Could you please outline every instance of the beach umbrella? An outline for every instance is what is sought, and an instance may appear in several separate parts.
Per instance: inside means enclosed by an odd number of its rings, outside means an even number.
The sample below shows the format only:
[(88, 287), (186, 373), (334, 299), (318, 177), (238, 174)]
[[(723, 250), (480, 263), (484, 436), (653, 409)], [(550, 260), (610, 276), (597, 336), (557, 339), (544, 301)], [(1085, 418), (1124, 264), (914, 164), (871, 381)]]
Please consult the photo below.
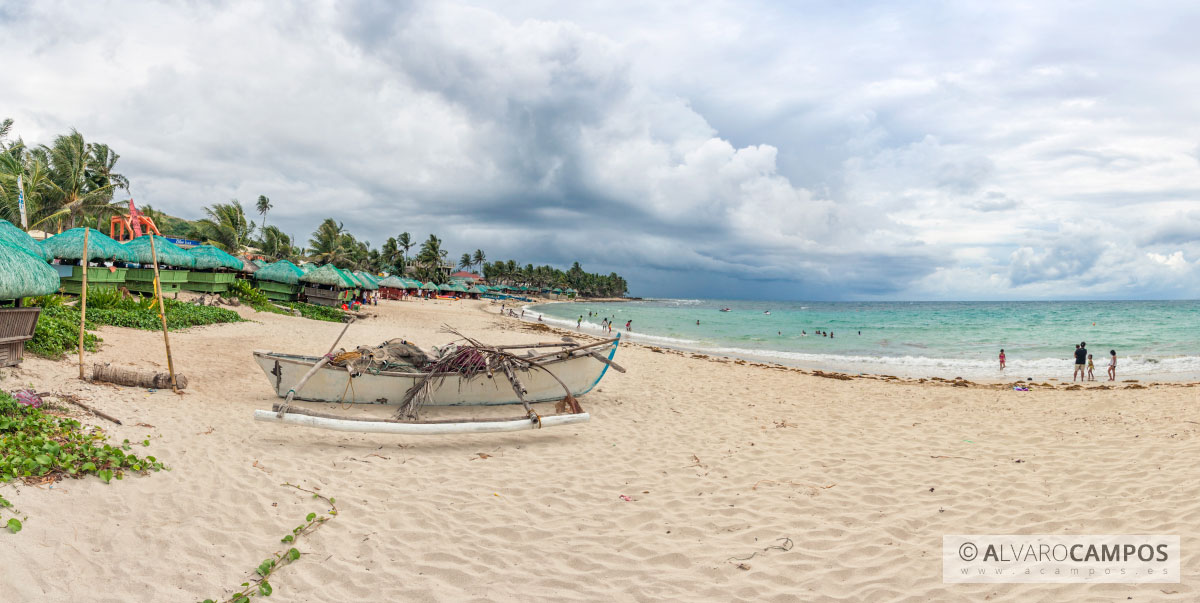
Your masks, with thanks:
[(254, 279), (281, 283), (291, 285), (298, 285), (301, 277), (305, 274), (299, 267), (287, 260), (281, 260), (262, 267), (254, 274)]
[(155, 237), (154, 244), (159, 263), (176, 268), (192, 268), (195, 264), (195, 258), (186, 251), (161, 236), (155, 235), (145, 235), (124, 243), (125, 250), (132, 256), (132, 261), (148, 265), (152, 264), (153, 258), (150, 242), (150, 237)]
[(43, 241), (41, 245), (47, 256), (52, 258), (83, 261), (82, 255), (85, 232), (90, 231), (88, 235), (88, 256), (87, 261), (99, 260), (130, 261), (136, 261), (123, 245), (97, 230), (83, 227), (68, 230)]
[(226, 268), (233, 270), (243, 270), (244, 262), (238, 258), (216, 247), (209, 245), (201, 245), (186, 251), (195, 259), (195, 268), (203, 270), (208, 269)]
[(0, 299), (16, 299), (54, 293), (59, 289), (60, 283), (57, 271), (41, 257), (19, 246), (11, 244), (6, 241), (0, 241)]
[(346, 289), (347, 288), (354, 288), (358, 286), (358, 282), (349, 275), (331, 264), (326, 264), (303, 275), (298, 279), (302, 282), (312, 283)]
[(0, 220), (0, 240), (25, 249), (31, 253), (45, 259), (51, 259), (47, 256), (45, 251), (35, 239), (26, 232), (6, 220)]

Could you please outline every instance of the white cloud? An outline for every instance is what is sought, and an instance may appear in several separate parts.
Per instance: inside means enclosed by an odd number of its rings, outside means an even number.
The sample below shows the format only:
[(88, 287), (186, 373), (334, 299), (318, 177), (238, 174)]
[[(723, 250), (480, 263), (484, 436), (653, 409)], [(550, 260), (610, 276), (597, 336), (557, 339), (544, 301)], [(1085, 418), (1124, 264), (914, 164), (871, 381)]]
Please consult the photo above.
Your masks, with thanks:
[[(671, 270), (729, 286), (711, 295), (756, 293), (800, 297), (1139, 297), (1200, 295), (1195, 258), (1200, 256), (1200, 222), (1192, 209), (1200, 194), (1200, 111), (1189, 101), (1200, 89), (1183, 76), (1200, 43), (1178, 27), (1169, 4), (1151, 12), (1120, 4), (1096, 8), (989, 5), (899, 9), (694, 2), (687, 10), (637, 3), (594, 6), (544, 2), (459, 4), (315, 1), (307, 3), (167, 4), (30, 3), (0, 7), (0, 56), (6, 57), (0, 109), (27, 141), (46, 142), (71, 127), (115, 147), (139, 199), (188, 217), (210, 202), (268, 194), (277, 205), (270, 219), (304, 241), (320, 219), (332, 215), (375, 244), (400, 231), (439, 233), (452, 248), (485, 248), (490, 257), (561, 263), (579, 258), (589, 270), (619, 270), (633, 281), (636, 293), (667, 295), (679, 290)], [(738, 284), (767, 279), (769, 291)]]

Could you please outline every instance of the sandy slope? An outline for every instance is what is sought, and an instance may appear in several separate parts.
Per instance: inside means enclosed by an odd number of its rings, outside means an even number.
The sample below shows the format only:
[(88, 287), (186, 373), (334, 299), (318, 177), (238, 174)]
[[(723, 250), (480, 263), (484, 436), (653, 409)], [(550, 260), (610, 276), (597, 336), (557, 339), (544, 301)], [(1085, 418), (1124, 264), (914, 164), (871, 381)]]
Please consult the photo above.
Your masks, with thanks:
[[(1142, 389), (1013, 392), (1009, 389), (822, 378), (796, 371), (623, 346), (616, 357), (630, 372), (607, 375), (598, 390), (581, 399), (593, 422), (539, 432), (447, 437), (363, 436), (252, 422), (251, 412), (276, 400), (249, 353), (253, 349), (322, 353), (341, 325), (242, 311), (253, 323), (200, 328), (171, 335), (179, 367), (193, 382), (186, 395), (78, 383), (72, 363), (30, 359), (18, 370), (0, 370), (0, 387), (75, 392), (127, 423), (121, 428), (90, 417), (116, 440), (152, 438), (148, 452), (170, 464), (172, 471), (105, 484), (94, 478), (0, 490), (30, 517), (19, 535), (0, 534), (5, 601), (189, 601), (229, 594), (309, 511), (322, 511), (317, 502), (278, 484), (295, 482), (336, 497), (342, 515), (299, 546), (306, 556), (273, 578), (275, 601), (669, 600), (864, 601), (1197, 600), (1200, 485), (1193, 463), (1200, 451), (1196, 388), (1165, 386)], [(939, 543), (945, 533), (1169, 533), (1183, 536), (1182, 585), (942, 585)], [(488, 341), (532, 341), (550, 338), (492, 314), (479, 302), (384, 302), (378, 316), (350, 327), (346, 344), (368, 344), (401, 335), (430, 345), (446, 342), (438, 327), (446, 322)], [(164, 365), (160, 334), (105, 328), (105, 348), (93, 358), (146, 367)]]

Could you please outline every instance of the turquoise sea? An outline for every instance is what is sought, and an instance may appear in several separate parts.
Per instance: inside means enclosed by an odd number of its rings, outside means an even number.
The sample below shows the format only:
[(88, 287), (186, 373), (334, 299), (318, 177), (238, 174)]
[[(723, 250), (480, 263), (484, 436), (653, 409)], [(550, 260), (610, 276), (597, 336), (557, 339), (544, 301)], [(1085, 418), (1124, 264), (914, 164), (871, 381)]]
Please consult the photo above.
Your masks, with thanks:
[[(906, 376), (981, 379), (1071, 379), (1074, 345), (1084, 340), (1094, 357), (1097, 381), (1104, 379), (1110, 349), (1118, 353), (1118, 379), (1200, 380), (1200, 301), (949, 302), (783, 302), (663, 299), (612, 303), (557, 303), (528, 306), (527, 317), (574, 329), (582, 313), (584, 330), (599, 334), (602, 317), (611, 317), (623, 335), (637, 341), (720, 355), (766, 360), (803, 367)], [(1006, 352), (1008, 367), (1002, 374), (997, 361), (1001, 348)], [(632, 330), (626, 334), (624, 324), (631, 319)], [(816, 335), (817, 331), (830, 332), (832, 337)]]

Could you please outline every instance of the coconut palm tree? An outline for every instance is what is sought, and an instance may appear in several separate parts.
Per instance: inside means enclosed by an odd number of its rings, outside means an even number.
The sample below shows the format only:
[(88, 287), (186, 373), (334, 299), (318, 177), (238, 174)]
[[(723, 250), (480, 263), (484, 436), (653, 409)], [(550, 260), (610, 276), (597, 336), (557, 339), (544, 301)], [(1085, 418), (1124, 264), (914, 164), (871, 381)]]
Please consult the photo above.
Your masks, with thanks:
[(481, 270), (486, 260), (486, 256), (481, 249), (476, 249), (472, 256), (472, 263), (480, 268), (477, 269)]
[(218, 247), (231, 254), (237, 255), (243, 246), (247, 244), (254, 230), (254, 224), (248, 221), (243, 207), (238, 199), (234, 199), (229, 203), (218, 203), (203, 209), (207, 217), (199, 221), (199, 226), (206, 243)]
[(259, 195), (256, 204), (256, 210), (262, 217), (262, 229), (266, 230), (265, 219), (267, 214), (273, 207), (273, 206), (269, 198), (264, 195)]
[(87, 143), (78, 131), (72, 130), (70, 134), (57, 137), (52, 145), (40, 147), (39, 158), (44, 157), (49, 167), (49, 175), (47, 183), (48, 201), (56, 207), (52, 218), (62, 218), (64, 228), (72, 228), (86, 216), (94, 216), (101, 219), (118, 212), (120, 208), (112, 200), (116, 188), (128, 188), (128, 182), (125, 177), (112, 171), (119, 156), (105, 145)]
[(467, 253), (463, 253), (460, 259), (459, 264), (459, 268), (464, 270), (469, 268), (474, 265), (474, 263), (471, 254)]
[(410, 233), (406, 232), (402, 232), (397, 238), (397, 244), (403, 251), (403, 259), (406, 264), (408, 261), (408, 252), (413, 246), (413, 244)]
[(344, 245), (345, 241), (345, 232), (342, 223), (335, 222), (332, 218), (326, 218), (314, 232), (309, 244), (312, 259), (321, 263), (343, 263), (349, 258)]

